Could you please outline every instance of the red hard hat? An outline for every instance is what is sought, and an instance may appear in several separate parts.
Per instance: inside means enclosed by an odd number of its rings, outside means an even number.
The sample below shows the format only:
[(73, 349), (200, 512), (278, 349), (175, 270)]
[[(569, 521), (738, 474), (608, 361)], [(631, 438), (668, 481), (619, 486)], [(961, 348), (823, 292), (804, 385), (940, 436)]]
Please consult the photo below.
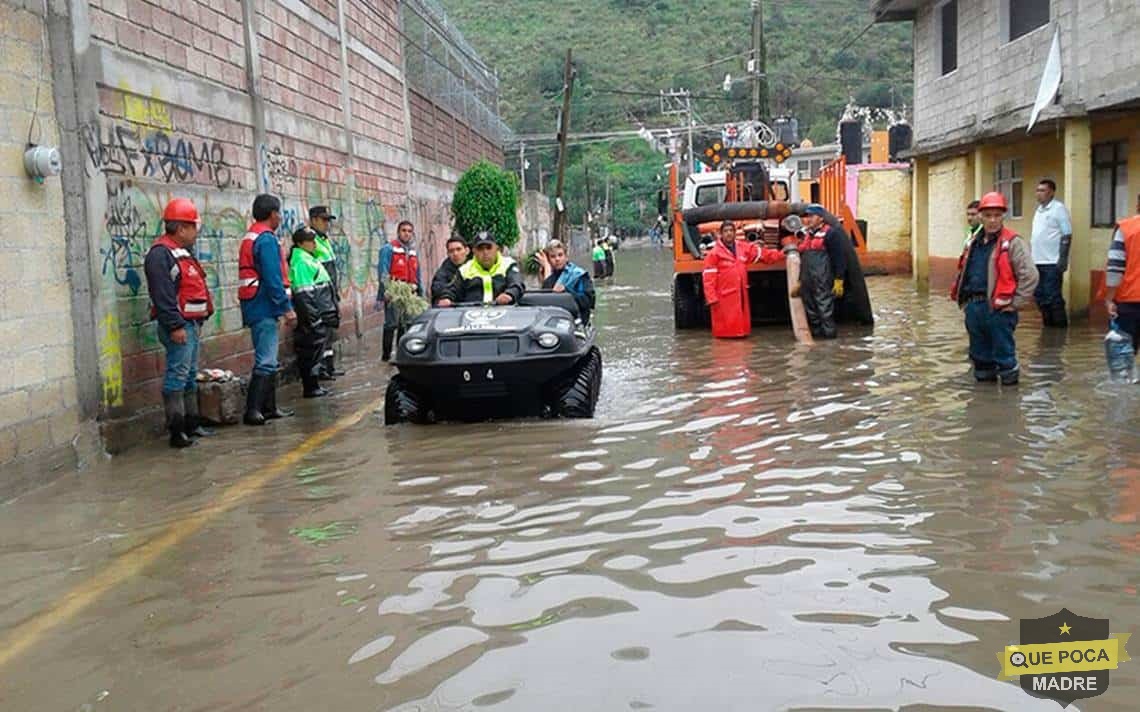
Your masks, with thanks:
[(999, 192), (993, 191), (985, 194), (981, 199), (978, 207), (979, 211), (989, 209), (999, 209), (1003, 211), (1008, 211), (1007, 203), (1003, 194)]
[(191, 200), (184, 198), (174, 198), (166, 206), (163, 213), (163, 220), (166, 222), (175, 222), (200, 223), (199, 214), (194, 204)]

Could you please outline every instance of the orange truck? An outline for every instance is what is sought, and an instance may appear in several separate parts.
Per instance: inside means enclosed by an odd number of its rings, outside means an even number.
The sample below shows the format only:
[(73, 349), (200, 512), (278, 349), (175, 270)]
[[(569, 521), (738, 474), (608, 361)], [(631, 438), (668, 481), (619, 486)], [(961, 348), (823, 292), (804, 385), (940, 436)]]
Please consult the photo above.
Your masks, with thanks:
[[(756, 154), (770, 152), (764, 149), (727, 148), (714, 141), (698, 156), (704, 164), (716, 170), (690, 174), (682, 181), (677, 163), (668, 166), (668, 187), (659, 194), (659, 210), (669, 218), (673, 249), (672, 301), (676, 329), (709, 328), (709, 312), (704, 298), (702, 281), (703, 261), (701, 244), (710, 244), (724, 219), (731, 219), (737, 224), (737, 232), (751, 241), (762, 241), (765, 246), (778, 249), (781, 242), (781, 217), (801, 212), (805, 204), (798, 201), (798, 185), (793, 170), (782, 165), (792, 151), (779, 144), (769, 157)], [(793, 324), (786, 264), (781, 261), (771, 265), (753, 264), (748, 267), (750, 304), (753, 324)], [(845, 202), (832, 185), (822, 192), (824, 205), (839, 223), (852, 226), (853, 254), (865, 250), (862, 234)], [(867, 307), (858, 309), (860, 322), (870, 321), (869, 303), (857, 255), (854, 261), (861, 302), (866, 301)], [(702, 222), (691, 219), (704, 213), (717, 218)], [(767, 204), (764, 209), (757, 211), (758, 201)]]

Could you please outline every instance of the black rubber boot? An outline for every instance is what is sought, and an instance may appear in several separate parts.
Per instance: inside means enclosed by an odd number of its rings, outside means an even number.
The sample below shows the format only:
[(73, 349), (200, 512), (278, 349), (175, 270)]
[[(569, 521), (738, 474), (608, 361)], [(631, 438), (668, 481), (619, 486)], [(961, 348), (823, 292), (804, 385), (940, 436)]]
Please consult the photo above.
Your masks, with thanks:
[(998, 374), (1001, 384), (1005, 386), (1016, 385), (1019, 381), (1019, 368), (1016, 367), (1007, 371), (1002, 371)]
[(395, 329), (384, 329), (382, 339), (382, 361), (389, 362), (395, 335)]
[(163, 393), (163, 402), (167, 428), (170, 435), (169, 443), (172, 448), (183, 448), (193, 445), (194, 441), (185, 433), (185, 415), (183, 409), (183, 395), (177, 391), (172, 393)]
[(199, 413), (198, 404), (197, 391), (183, 391), (183, 409), (185, 414), (184, 431), (186, 435), (192, 438), (211, 437), (217, 434), (213, 430), (205, 427)]
[(295, 416), (295, 411), (285, 408), (281, 408), (277, 407), (276, 393), (278, 378), (278, 374), (274, 373), (272, 376), (268, 376), (266, 385), (264, 391), (261, 409), (261, 413), (266, 420), (271, 420)]
[(256, 426), (265, 425), (266, 420), (261, 410), (268, 381), (267, 377), (256, 373), (251, 376), (247, 390), (246, 408), (243, 418), (243, 424)]
[(326, 376), (330, 378), (340, 377), (346, 375), (346, 371), (335, 368), (335, 355), (330, 353), (331, 354), (326, 355), (322, 361), (323, 371)]
[(303, 391), (303, 398), (317, 398), (329, 395), (330, 391), (320, 386), (318, 377), (312, 373), (302, 375)]

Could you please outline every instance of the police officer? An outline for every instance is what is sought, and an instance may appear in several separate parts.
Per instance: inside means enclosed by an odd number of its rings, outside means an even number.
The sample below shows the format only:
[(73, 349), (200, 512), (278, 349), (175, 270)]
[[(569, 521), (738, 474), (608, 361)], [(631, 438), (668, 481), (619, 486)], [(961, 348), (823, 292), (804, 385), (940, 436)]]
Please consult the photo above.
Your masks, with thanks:
[(518, 264), (510, 257), (502, 254), (499, 246), (492, 235), (487, 232), (480, 232), (474, 243), (474, 258), (461, 267), (456, 277), (444, 292), (444, 298), (438, 301), (437, 305), (443, 307), (463, 302), (502, 305), (517, 304), (525, 291), (525, 284)]
[[(330, 280), (332, 292), (337, 307), (339, 310), (340, 298), (340, 277), (337, 270), (336, 257), (328, 234), (332, 223), (338, 218), (331, 213), (328, 206), (318, 205), (309, 209), (309, 225), (315, 233), (316, 239), (314, 256), (323, 266)], [(320, 377), (326, 380), (331, 380), (338, 376), (342, 376), (346, 373), (334, 366), (335, 354), (333, 347), (336, 340), (336, 329), (330, 327), (323, 357)]]
[(393, 280), (401, 281), (415, 285), (417, 295), (422, 295), (423, 291), (421, 274), (417, 251), (414, 244), (414, 225), (408, 221), (401, 221), (397, 228), (397, 238), (384, 245), (379, 252), (377, 305), (384, 304), (383, 344), (382, 361), (389, 361), (393, 344), (398, 334), (400, 315), (391, 303), (385, 297), (385, 291), (389, 282)]
[(302, 226), (292, 236), (293, 246), (291, 250), (289, 275), (292, 293), (292, 300), (297, 317), (297, 323), (294, 335), (294, 345), (305, 399), (327, 396), (330, 392), (319, 385), (322, 368), (322, 359), (327, 350), (330, 334), (339, 324), (339, 314), (336, 301), (333, 295), (332, 281), (323, 264), (317, 257), (317, 236), (314, 229)]
[(277, 407), (276, 396), (279, 346), (278, 319), (284, 316), (287, 326), (296, 324), (296, 315), (292, 307), (286, 261), (275, 233), (282, 221), (280, 200), (273, 195), (261, 194), (253, 201), (252, 212), (255, 221), (243, 236), (239, 249), (239, 282), (238, 295), (241, 306), (243, 325), (250, 329), (255, 361), (249, 384), (243, 422), (248, 425), (264, 425), (266, 421), (295, 415), (292, 410)]
[(196, 381), (202, 323), (214, 313), (204, 271), (191, 251), (201, 224), (197, 209), (189, 199), (175, 198), (168, 203), (163, 211), (164, 233), (152, 245), (145, 258), (144, 267), (151, 304), (150, 317), (157, 321), (158, 336), (166, 352), (166, 364), (162, 393), (170, 446), (178, 449), (192, 445), (195, 437), (210, 436), (213, 432), (203, 427), (198, 410)]

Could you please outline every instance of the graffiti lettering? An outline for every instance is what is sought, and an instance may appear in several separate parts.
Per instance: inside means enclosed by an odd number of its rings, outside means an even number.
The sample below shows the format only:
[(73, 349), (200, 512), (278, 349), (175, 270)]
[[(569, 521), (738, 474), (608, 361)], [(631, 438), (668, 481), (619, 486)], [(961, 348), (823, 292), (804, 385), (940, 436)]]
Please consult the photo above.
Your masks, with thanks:
[(136, 205), (130, 190), (124, 185), (108, 185), (108, 202), (105, 217), (105, 227), (110, 239), (110, 247), (99, 250), (103, 256), (102, 274), (113, 278), (116, 284), (127, 287), (133, 296), (138, 294), (142, 284), (141, 272), (144, 254), (148, 240), (160, 232), (158, 224), (149, 225), (140, 207)]
[(100, 173), (105, 175), (153, 178), (168, 183), (206, 183), (220, 189), (229, 188), (232, 182), (232, 170), (226, 159), (224, 146), (220, 142), (205, 140), (195, 141), (183, 138), (173, 138), (162, 130), (141, 134), (137, 128), (127, 125), (112, 125), (104, 128), (88, 123), (80, 128), (81, 139), (87, 154), (88, 176)]
[(123, 402), (123, 384), (122, 355), (118, 320), (113, 313), (109, 313), (103, 318), (100, 351), (100, 371), (102, 378), (103, 402), (108, 406), (121, 406)]
[(280, 195), (294, 192), (297, 172), (295, 161), (290, 157), (283, 155), (279, 146), (269, 150), (263, 143), (260, 147), (260, 158), (262, 170), (263, 182), (262, 188), (264, 192)]

